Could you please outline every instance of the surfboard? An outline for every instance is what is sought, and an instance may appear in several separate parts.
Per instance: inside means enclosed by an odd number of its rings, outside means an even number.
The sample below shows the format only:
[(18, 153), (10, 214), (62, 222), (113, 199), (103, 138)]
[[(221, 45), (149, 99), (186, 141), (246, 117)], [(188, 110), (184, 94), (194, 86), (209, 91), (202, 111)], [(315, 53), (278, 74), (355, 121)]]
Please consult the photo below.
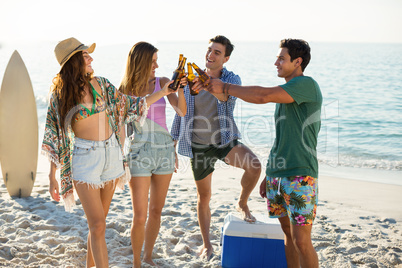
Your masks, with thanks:
[(36, 105), (32, 84), (26, 67), (19, 53), (15, 50), (9, 61), (5, 71), (0, 91), (0, 162), (4, 182), (10, 196), (25, 197), (30, 196), (35, 182), (38, 156), (38, 121)]

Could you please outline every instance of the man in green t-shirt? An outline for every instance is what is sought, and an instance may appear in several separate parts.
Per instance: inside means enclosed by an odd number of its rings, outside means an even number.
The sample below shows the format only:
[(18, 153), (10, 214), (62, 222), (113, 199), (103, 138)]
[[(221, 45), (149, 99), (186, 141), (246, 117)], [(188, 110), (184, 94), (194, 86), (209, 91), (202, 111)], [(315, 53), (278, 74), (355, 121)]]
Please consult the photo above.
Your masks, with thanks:
[(224, 83), (217, 79), (209, 81), (208, 90), (213, 93), (222, 93), (226, 96), (231, 95), (239, 98), (245, 101), (258, 104), (271, 102), (276, 103), (275, 117), (276, 127), (276, 137), (267, 162), (266, 175), (260, 186), (260, 195), (267, 198), (269, 213), (270, 217), (278, 218), (285, 235), (285, 250), (288, 267), (318, 267), (318, 257), (311, 240), (311, 234), (312, 226), (316, 213), (318, 188), (317, 184), (318, 172), (318, 164), (316, 151), (317, 143), (317, 138), (321, 123), (322, 94), (318, 85), (311, 77), (304, 76), (303, 72), (310, 60), (310, 47), (306, 41), (298, 39), (285, 39), (280, 42), (280, 47), (276, 62), (279, 77), (285, 78), (286, 83), (280, 86), (271, 87), (249, 86), (241, 86)]

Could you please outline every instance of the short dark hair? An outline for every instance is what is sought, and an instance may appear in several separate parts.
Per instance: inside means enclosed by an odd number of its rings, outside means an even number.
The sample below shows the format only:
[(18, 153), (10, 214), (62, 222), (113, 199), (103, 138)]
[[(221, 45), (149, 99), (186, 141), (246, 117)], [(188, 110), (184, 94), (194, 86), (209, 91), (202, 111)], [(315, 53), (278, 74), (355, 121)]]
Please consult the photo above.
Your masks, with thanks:
[(224, 36), (220, 35), (217, 35), (209, 40), (209, 43), (213, 42), (215, 43), (219, 43), (225, 46), (225, 57), (230, 56), (234, 48), (234, 46), (229, 39)]
[(311, 50), (309, 45), (307, 41), (300, 39), (282, 39), (280, 43), (280, 48), (287, 48), (292, 61), (299, 57), (303, 58), (302, 59), (301, 68), (303, 72), (305, 68), (306, 68), (310, 61), (311, 57), (310, 50)]

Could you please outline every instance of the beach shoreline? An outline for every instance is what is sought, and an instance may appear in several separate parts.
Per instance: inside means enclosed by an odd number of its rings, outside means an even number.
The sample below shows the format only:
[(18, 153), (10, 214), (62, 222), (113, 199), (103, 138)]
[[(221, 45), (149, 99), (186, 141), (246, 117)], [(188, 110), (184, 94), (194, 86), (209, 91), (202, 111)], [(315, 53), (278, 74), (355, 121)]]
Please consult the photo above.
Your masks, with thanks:
[[(357, 179), (345, 178), (342, 172), (334, 173), (334, 168), (320, 167), (319, 189), (317, 214), (312, 233), (312, 239), (320, 260), (320, 267), (402, 267), (402, 210), (400, 210), (402, 186), (388, 183), (381, 183), (381, 173), (385, 178), (389, 172), (375, 171), (373, 176), (378, 178), (377, 182), (360, 180), (362, 171), (354, 168), (354, 173), (346, 172)], [(88, 231), (85, 216), (79, 201), (72, 213), (65, 212), (63, 204), (51, 200), (48, 191), (48, 160), (43, 156), (39, 156), (37, 176), (31, 198), (10, 198), (2, 180), (0, 190), (0, 244), (0, 266), (17, 267), (85, 267), (86, 238)], [(224, 219), (227, 214), (234, 212), (240, 191), (241, 169), (219, 165), (212, 178), (211, 221), (211, 239), (216, 253), (208, 263), (199, 260), (197, 254), (202, 242), (196, 214), (196, 190), (191, 170), (183, 166), (172, 178), (162, 217), (161, 227), (154, 251), (154, 260), (160, 267), (220, 267), (220, 256), (221, 252), (220, 239)], [(108, 246), (110, 267), (132, 267), (132, 252), (130, 242), (130, 227), (132, 216), (130, 195), (127, 186), (124, 191), (115, 193), (107, 220), (106, 238)], [(266, 213), (266, 200), (259, 196), (258, 190), (263, 174), (250, 197), (249, 206), (253, 214)]]

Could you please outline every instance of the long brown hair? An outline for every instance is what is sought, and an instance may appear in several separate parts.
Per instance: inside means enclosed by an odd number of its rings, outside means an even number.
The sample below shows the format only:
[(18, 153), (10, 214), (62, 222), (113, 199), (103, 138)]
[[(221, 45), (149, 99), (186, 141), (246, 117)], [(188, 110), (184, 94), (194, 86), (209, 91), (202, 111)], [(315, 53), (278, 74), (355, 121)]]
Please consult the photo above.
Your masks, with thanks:
[(85, 88), (90, 86), (90, 81), (92, 78), (92, 74), (87, 74), (85, 70), (85, 64), (84, 57), (82, 52), (78, 52), (67, 61), (59, 73), (54, 78), (52, 82), (51, 91), (56, 97), (58, 101), (58, 106), (60, 117), (62, 130), (65, 128), (66, 124), (70, 124), (70, 122), (65, 122), (67, 116), (69, 112), (81, 102), (84, 96)]
[(128, 56), (126, 68), (122, 81), (120, 85), (119, 90), (125, 94), (133, 95), (137, 96), (141, 96), (143, 91), (147, 89), (149, 76), (151, 71), (152, 65), (152, 61), (153, 55), (159, 50), (151, 44), (144, 42), (137, 42), (131, 49)]

